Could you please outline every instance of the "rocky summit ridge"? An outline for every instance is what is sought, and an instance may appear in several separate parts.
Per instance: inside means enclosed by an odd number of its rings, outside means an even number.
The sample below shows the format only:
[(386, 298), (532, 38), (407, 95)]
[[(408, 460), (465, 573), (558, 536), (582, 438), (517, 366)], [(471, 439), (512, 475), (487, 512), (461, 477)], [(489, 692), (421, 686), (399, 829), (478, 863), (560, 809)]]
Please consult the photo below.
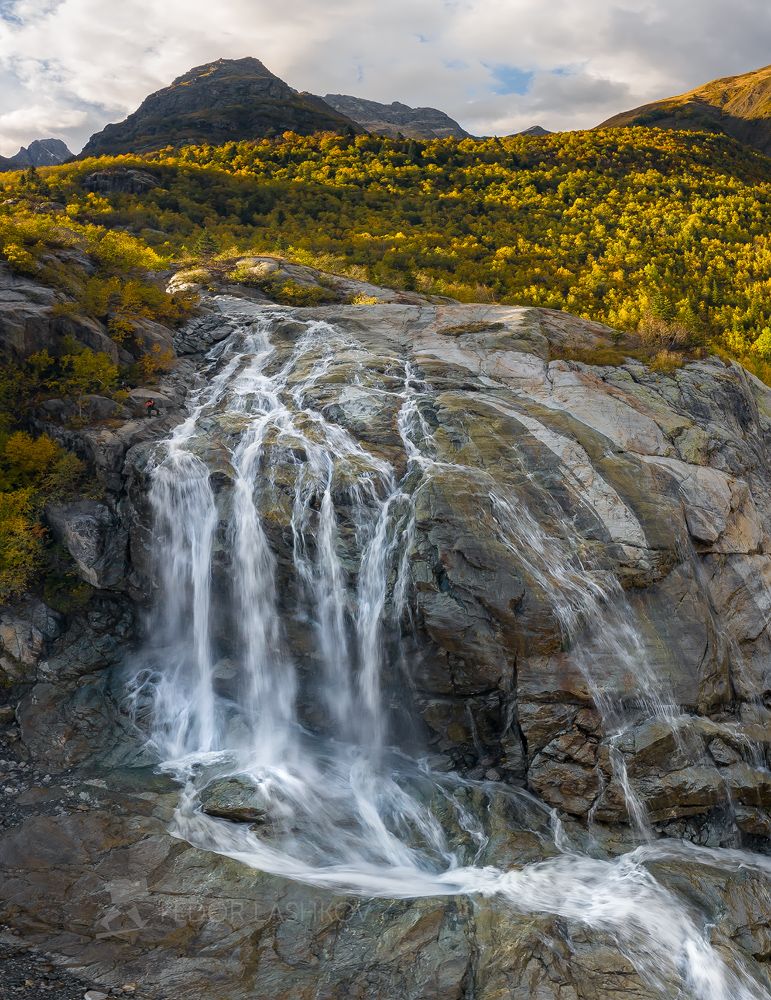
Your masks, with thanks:
[(392, 137), (401, 136), (418, 139), (468, 138), (469, 134), (453, 119), (445, 113), (432, 107), (424, 107), (414, 108), (399, 102), (388, 104), (342, 94), (326, 94), (323, 100), (337, 111), (356, 121), (369, 132)]
[(248, 57), (236, 60), (222, 59), (196, 67), (174, 80), (172, 84), (147, 97), (137, 110), (120, 123), (107, 125), (102, 131), (92, 136), (82, 151), (81, 156), (111, 155), (130, 152), (142, 153), (166, 147), (204, 143), (217, 144), (280, 134), (289, 130), (304, 135), (322, 131), (359, 133), (361, 127), (313, 95), (298, 92), (272, 73), (257, 59)]

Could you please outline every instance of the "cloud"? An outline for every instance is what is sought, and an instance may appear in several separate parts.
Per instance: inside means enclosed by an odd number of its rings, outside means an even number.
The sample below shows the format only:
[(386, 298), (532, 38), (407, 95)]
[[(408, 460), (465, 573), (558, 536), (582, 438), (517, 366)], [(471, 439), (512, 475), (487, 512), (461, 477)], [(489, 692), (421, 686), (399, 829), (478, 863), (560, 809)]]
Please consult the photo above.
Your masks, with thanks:
[(22, 105), (14, 110), (0, 114), (0, 133), (5, 139), (4, 145), (8, 151), (15, 152), (22, 145), (27, 145), (31, 138), (40, 137), (48, 137), (54, 134), (80, 129), (88, 120), (87, 112), (81, 109), (61, 107), (52, 101), (40, 104)]
[(352, 93), (371, 99), (441, 107), (474, 133), (508, 133), (538, 122), (552, 129), (592, 126), (617, 111), (685, 90), (715, 77), (762, 66), (771, 50), (771, 5), (765, 0), (572, 0), (382, 0), (297, 0), (290, 6), (259, 0), (124, 0), (107, 5), (103, 0), (0, 0), (0, 152), (6, 154), (43, 133), (62, 137), (76, 150), (93, 131), (130, 113), (143, 98), (193, 66), (218, 58), (254, 55), (299, 90)]

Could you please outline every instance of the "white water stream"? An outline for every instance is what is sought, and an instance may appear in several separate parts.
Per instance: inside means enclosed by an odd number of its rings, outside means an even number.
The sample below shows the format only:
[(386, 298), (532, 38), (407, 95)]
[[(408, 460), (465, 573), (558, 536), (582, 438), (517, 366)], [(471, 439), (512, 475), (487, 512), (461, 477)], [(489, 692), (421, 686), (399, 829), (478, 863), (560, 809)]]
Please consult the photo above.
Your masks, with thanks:
[[(708, 851), (667, 841), (650, 841), (646, 814), (628, 780), (621, 752), (611, 753), (615, 775), (625, 789), (630, 817), (645, 843), (618, 858), (588, 856), (575, 847), (547, 808), (522, 791), (436, 773), (394, 749), (383, 688), (400, 658), (399, 635), (409, 602), (409, 552), (415, 530), (413, 498), (440, 464), (420, 403), (430, 391), (410, 365), (395, 357), (384, 381), (398, 402), (398, 426), (403, 448), (402, 475), (314, 407), (310, 399), (343, 353), (354, 366), (366, 356), (358, 345), (324, 322), (305, 321), (290, 353), (275, 350), (270, 335), (287, 311), (254, 309), (209, 355), (209, 370), (188, 417), (159, 448), (151, 488), (160, 578), (148, 647), (133, 682), (136, 710), (149, 714), (152, 740), (164, 764), (185, 785), (172, 832), (200, 848), (237, 859), (247, 866), (339, 892), (390, 898), (462, 895), (499, 898), (515, 911), (557, 914), (608, 934), (659, 994), (713, 1000), (756, 1000), (769, 995), (737, 966), (729, 970), (695, 914), (657, 881), (646, 866), (653, 859), (687, 856), (689, 863), (771, 869), (767, 860), (744, 852)], [(666, 690), (648, 668), (645, 647), (617, 580), (582, 567), (569, 538), (550, 538), (517, 497), (504, 495), (491, 479), (490, 508), (501, 537), (546, 593), (602, 716), (609, 738), (624, 731), (624, 712), (595, 683), (591, 664), (598, 653), (629, 665), (639, 684), (638, 706), (646, 715), (672, 720), (676, 714)], [(469, 809), (465, 792), (471, 788), (493, 796), (508, 796), (523, 825), (549, 845), (543, 860), (509, 871), (489, 863), (484, 825)], [(201, 811), (199, 796), (207, 782), (236, 776), (265, 813), (262, 827), (217, 820)], [(283, 629), (289, 615), (305, 627), (312, 671), (292, 656)], [(297, 710), (302, 694), (315, 705), (319, 732), (312, 733)], [(212, 476), (226, 470), (233, 487), (217, 495)], [(403, 704), (398, 709), (409, 714), (409, 684), (402, 678)], [(292, 578), (291, 593), (280, 592), (278, 580)], [(279, 547), (275, 540), (288, 522), (292, 530)]]

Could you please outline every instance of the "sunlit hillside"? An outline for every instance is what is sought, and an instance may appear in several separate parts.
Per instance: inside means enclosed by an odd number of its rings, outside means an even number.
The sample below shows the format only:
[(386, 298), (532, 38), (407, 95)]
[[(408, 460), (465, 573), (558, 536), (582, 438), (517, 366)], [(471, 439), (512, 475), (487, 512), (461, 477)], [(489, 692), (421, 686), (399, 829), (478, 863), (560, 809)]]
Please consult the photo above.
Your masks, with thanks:
[(625, 127), (640, 125), (671, 129), (686, 129), (722, 132), (759, 149), (767, 154), (771, 153), (771, 64), (761, 69), (736, 76), (717, 79), (681, 95), (656, 102), (616, 115), (599, 127)]
[[(695, 343), (714, 343), (762, 373), (771, 356), (771, 160), (723, 136), (640, 128), (481, 140), (401, 141), (372, 136), (300, 136), (162, 151), (144, 158), (132, 156), (81, 160), (37, 175), (6, 175), (0, 238), (22, 246), (39, 242), (42, 219), (126, 231), (140, 237), (166, 260), (249, 249), (325, 256), (328, 268), (352, 269), (383, 284), (475, 300), (537, 305), (566, 310), (630, 331), (653, 319), (679, 325)], [(35, 209), (35, 225), (27, 238), (15, 230), (23, 203)], [(138, 179), (125, 178), (128, 170), (142, 171)]]

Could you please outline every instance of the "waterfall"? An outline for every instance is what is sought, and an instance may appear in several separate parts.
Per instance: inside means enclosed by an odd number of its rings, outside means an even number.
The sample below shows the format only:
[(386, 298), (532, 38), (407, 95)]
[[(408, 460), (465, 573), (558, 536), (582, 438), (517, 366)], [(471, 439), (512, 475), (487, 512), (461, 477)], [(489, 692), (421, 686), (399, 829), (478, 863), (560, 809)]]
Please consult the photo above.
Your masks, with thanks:
[[(600, 712), (611, 746), (611, 763), (643, 845), (619, 857), (590, 857), (576, 846), (544, 805), (524, 791), (434, 772), (395, 748), (388, 703), (397, 695), (408, 712), (409, 686), (396, 673), (403, 624), (409, 611), (410, 551), (415, 535), (415, 499), (438, 467), (462, 477), (464, 468), (441, 462), (421, 404), (432, 392), (418, 370), (400, 356), (392, 357), (382, 383), (395, 400), (402, 454), (391, 461), (367, 449), (315, 403), (341, 353), (363, 365), (361, 346), (326, 321), (299, 319), (288, 310), (239, 306), (231, 335), (210, 352), (201, 387), (194, 392), (189, 416), (156, 451), (150, 494), (159, 577), (148, 642), (136, 669), (132, 697), (150, 711), (149, 736), (164, 766), (184, 785), (172, 832), (196, 846), (237, 859), (244, 865), (339, 892), (395, 898), (465, 894), (498, 898), (517, 911), (556, 914), (608, 933), (661, 996), (681, 995), (710, 1000), (750, 1000), (766, 994), (743, 973), (729, 968), (689, 912), (644, 866), (653, 857), (676, 856), (681, 847), (650, 841), (649, 824), (614, 741), (627, 727), (626, 708), (598, 687), (592, 665), (598, 654), (627, 664), (637, 680), (636, 711), (672, 722), (676, 715), (671, 695), (652, 671), (633, 615), (613, 574), (583, 565), (570, 524), (559, 539), (546, 533), (518, 494), (507, 495), (491, 479), (488, 514), (500, 540), (544, 591)], [(468, 804), (467, 791), (509, 798), (523, 828), (532, 831), (556, 856), (508, 872), (488, 858), (484, 825)], [(213, 781), (230, 776), (251, 788), (267, 819), (255, 827), (218, 820), (202, 811), (200, 796)], [(307, 655), (299, 659), (285, 636), (290, 616), (307, 636)], [(741, 852), (717, 852), (726, 867), (763, 866), (764, 860)], [(279, 327), (293, 344), (279, 352), (272, 341)], [(713, 864), (712, 853), (693, 848), (688, 857)]]

